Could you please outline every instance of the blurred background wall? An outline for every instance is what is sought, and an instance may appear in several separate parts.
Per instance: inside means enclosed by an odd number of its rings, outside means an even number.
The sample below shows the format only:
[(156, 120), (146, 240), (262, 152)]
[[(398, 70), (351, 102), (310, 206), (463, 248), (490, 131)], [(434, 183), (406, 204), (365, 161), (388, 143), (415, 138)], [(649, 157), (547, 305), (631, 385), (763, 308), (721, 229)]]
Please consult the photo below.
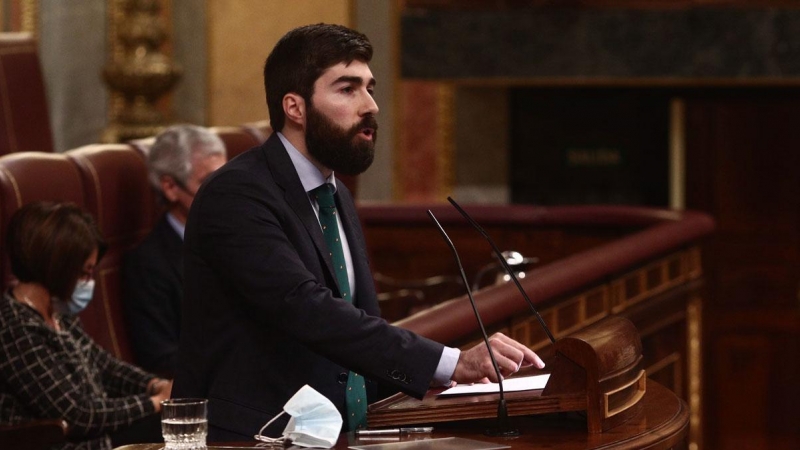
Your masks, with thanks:
[[(321, 22), (342, 24), (360, 29), (369, 35), (376, 49), (372, 69), (379, 81), (376, 94), (381, 112), (381, 127), (376, 160), (371, 170), (362, 177), (360, 195), (363, 200), (387, 200), (392, 198), (392, 176), (394, 46), (392, 10), (396, 7), (392, 1), (311, 0), (299, 2), (272, 0), (242, 0), (220, 1), (192, 0), (161, 0), (158, 21), (168, 37), (160, 49), (182, 69), (181, 77), (171, 92), (158, 102), (158, 107), (169, 123), (187, 122), (211, 126), (237, 125), (267, 119), (262, 72), (264, 62), (272, 46), (286, 31), (301, 25)], [(101, 140), (112, 114), (114, 100), (101, 75), (119, 44), (112, 26), (131, 4), (150, 2), (137, 0), (70, 0), (0, 0), (0, 23), (4, 31), (32, 31), (38, 36), (56, 151), (64, 151)]]

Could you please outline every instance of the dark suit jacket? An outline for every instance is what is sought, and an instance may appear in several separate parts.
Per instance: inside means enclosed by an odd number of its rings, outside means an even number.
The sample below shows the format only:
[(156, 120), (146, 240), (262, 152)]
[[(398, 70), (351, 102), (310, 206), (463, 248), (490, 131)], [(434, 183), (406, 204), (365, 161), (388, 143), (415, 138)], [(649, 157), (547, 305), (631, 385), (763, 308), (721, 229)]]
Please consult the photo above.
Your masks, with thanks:
[[(265, 422), (282, 411), (283, 404), (306, 383), (328, 397), (343, 414), (345, 407), (345, 387), (348, 368), (374, 381), (389, 383), (414, 396), (422, 397), (428, 388), (443, 350), (442, 345), (392, 326), (380, 317), (364, 241), (352, 198), (343, 183), (338, 183), (337, 205), (351, 250), (357, 287), (354, 304), (341, 300), (318, 220), (291, 161), (276, 133), (261, 146), (241, 154), (213, 174), (204, 184), (192, 204), (185, 236), (185, 292), (181, 341), (173, 397), (203, 397), (209, 399), (210, 440), (251, 438)], [(267, 430), (274, 436), (279, 436), (288, 418), (284, 416)]]
[(179, 341), (181, 312), (181, 303), (183, 295), (182, 256), (183, 241), (167, 220), (165, 214), (143, 242), (126, 256), (123, 267), (123, 305), (137, 365), (163, 376), (172, 378)]

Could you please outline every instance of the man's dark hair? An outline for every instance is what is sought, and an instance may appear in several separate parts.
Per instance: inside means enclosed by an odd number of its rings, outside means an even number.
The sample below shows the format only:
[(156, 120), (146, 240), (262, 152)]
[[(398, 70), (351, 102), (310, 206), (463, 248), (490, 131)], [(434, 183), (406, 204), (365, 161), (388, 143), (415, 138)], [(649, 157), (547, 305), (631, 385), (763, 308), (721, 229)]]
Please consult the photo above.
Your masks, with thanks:
[(363, 34), (343, 26), (320, 23), (297, 28), (289, 32), (280, 39), (268, 57), (264, 67), (264, 81), (271, 126), (276, 131), (281, 131), (285, 123), (285, 116), (282, 104), (285, 95), (292, 92), (296, 93), (303, 97), (309, 105), (313, 92), (314, 83), (326, 69), (343, 62), (348, 64), (355, 60), (367, 63), (371, 61), (373, 49), (367, 37)]
[(92, 217), (72, 203), (34, 202), (21, 207), (10, 219), (6, 242), (12, 272), (19, 281), (37, 283), (47, 288), (51, 295), (63, 300), (70, 297), (78, 280), (83, 274), (84, 263), (94, 250), (98, 249), (98, 260), (107, 248)]

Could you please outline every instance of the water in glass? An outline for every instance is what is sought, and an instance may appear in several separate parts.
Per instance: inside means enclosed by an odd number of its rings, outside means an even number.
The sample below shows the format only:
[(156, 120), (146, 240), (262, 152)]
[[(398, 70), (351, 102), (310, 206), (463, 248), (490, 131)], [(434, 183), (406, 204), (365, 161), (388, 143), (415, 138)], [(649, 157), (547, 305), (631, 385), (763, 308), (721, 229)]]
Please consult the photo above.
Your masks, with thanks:
[(206, 449), (207, 426), (206, 409), (207, 401), (203, 399), (170, 399), (162, 403), (162, 434), (166, 445), (164, 450), (201, 450)]

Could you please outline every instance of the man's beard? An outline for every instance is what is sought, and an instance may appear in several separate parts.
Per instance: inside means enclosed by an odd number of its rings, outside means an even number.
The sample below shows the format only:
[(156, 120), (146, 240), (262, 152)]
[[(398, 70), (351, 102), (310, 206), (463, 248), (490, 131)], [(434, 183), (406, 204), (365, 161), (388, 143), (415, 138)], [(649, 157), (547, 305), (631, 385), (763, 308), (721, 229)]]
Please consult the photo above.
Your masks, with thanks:
[[(374, 160), (374, 147), (377, 136), (378, 123), (373, 115), (366, 115), (359, 123), (347, 130), (340, 127), (312, 106), (308, 110), (305, 138), (308, 152), (318, 162), (332, 171), (346, 175), (359, 175), (368, 169)], [(365, 128), (373, 129), (371, 141), (363, 139), (357, 135)]]

